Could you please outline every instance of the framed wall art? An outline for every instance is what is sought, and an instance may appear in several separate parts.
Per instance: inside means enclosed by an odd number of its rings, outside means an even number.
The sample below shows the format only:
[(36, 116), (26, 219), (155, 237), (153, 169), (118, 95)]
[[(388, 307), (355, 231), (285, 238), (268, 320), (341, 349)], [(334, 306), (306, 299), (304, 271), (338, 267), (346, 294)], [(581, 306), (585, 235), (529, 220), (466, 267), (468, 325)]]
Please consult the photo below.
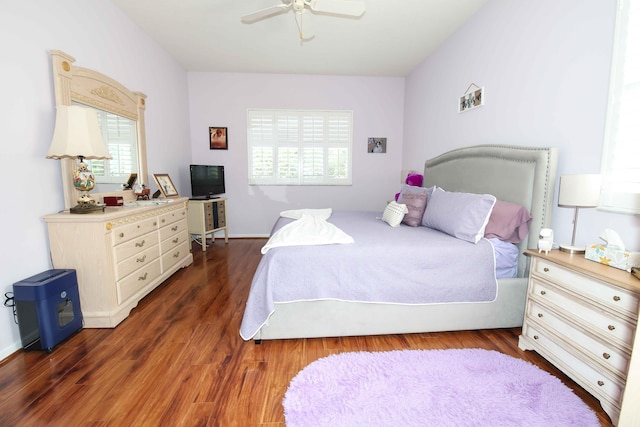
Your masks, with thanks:
[(369, 137), (367, 143), (367, 149), (368, 153), (386, 153), (387, 149), (387, 138), (383, 138)]
[(484, 105), (485, 98), (484, 87), (479, 87), (472, 83), (464, 94), (459, 97), (458, 104), (458, 112), (464, 112), (475, 108)]
[(227, 127), (209, 127), (209, 139), (210, 149), (224, 149), (224, 150), (228, 149), (228, 131)]
[(171, 179), (168, 174), (153, 174), (153, 178), (158, 187), (159, 190), (165, 198), (177, 197), (178, 193)]

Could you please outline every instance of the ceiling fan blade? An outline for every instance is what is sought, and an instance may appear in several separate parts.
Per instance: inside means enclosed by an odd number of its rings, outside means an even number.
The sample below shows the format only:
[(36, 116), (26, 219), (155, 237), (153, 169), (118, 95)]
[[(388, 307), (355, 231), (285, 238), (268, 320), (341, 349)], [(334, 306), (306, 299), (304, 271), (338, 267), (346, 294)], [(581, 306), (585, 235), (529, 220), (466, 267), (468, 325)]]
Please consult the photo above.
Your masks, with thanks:
[(310, 8), (315, 12), (358, 17), (362, 15), (365, 11), (365, 6), (364, 1), (336, 0), (310, 0), (308, 3)]
[(285, 12), (291, 8), (293, 2), (289, 2), (291, 3), (285, 4), (277, 5), (245, 15), (240, 18), (243, 23), (252, 23), (265, 18), (278, 14)]

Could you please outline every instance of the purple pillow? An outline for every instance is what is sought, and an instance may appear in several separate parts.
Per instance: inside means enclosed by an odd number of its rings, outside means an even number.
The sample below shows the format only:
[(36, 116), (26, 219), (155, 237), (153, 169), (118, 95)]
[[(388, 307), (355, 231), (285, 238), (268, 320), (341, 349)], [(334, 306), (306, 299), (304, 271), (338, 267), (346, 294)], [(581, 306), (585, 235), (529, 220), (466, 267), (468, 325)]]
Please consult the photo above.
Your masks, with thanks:
[(456, 192), (447, 192), (438, 187), (433, 192), (430, 198), (422, 220), (422, 225), (444, 232), (457, 238), (471, 242), (475, 244), (482, 238), (492, 210), (496, 200), (495, 196)]
[(419, 226), (421, 223), (427, 203), (429, 189), (422, 187), (418, 187), (404, 184), (398, 199), (398, 203), (405, 204), (408, 209), (408, 213), (406, 213), (402, 221), (402, 223), (415, 227)]
[(497, 200), (491, 214), (485, 230), (485, 237), (490, 238), (497, 238), (504, 241), (512, 243), (519, 243), (526, 237), (529, 231), (530, 225), (532, 219), (529, 212), (524, 206), (514, 203)]

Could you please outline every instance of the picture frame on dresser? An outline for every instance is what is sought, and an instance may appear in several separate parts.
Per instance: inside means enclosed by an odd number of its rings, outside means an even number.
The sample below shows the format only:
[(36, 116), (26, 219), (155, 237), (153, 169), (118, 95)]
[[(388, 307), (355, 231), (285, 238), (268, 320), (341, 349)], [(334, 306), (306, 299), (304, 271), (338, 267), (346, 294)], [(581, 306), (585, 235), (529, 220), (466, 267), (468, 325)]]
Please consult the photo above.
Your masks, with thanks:
[(166, 198), (178, 197), (179, 195), (169, 175), (167, 174), (153, 174), (153, 178), (161, 193)]

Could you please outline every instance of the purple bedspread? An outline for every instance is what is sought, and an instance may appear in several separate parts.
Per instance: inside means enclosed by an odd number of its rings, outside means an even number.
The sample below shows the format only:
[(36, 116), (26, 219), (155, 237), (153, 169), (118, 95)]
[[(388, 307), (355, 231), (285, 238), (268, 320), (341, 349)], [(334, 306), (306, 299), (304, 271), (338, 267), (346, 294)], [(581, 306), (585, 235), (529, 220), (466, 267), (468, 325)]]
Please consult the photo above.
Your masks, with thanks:
[[(251, 339), (266, 322), (274, 310), (275, 303), (327, 299), (350, 301), (413, 304), (493, 301), (497, 295), (494, 252), (490, 242), (484, 238), (476, 245), (423, 226), (411, 227), (404, 225), (392, 227), (380, 220), (379, 212), (343, 211), (333, 213), (328, 220), (354, 238), (355, 243), (342, 245), (299, 246), (273, 248), (262, 257), (255, 273), (246, 305), (240, 332), (243, 339)], [(292, 220), (279, 217), (273, 231)]]

